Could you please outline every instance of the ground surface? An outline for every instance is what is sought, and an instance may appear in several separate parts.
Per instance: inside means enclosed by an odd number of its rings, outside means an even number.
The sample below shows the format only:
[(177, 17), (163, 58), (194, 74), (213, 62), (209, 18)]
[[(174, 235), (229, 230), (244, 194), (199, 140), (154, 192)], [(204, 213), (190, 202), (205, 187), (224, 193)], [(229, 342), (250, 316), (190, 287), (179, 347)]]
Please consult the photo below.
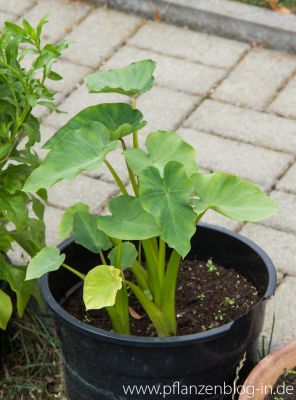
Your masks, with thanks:
[[(54, 41), (64, 38), (75, 40), (73, 44), (57, 67), (57, 71), (65, 77), (64, 82), (55, 84), (61, 109), (67, 111), (68, 115), (39, 113), (43, 121), (43, 142), (73, 115), (82, 108), (98, 102), (125, 100), (121, 96), (88, 94), (82, 83), (85, 75), (98, 69), (122, 66), (132, 61), (149, 57), (157, 61), (156, 82), (155, 89), (139, 98), (138, 107), (143, 111), (149, 126), (143, 130), (142, 138), (152, 129), (176, 130), (198, 150), (198, 162), (203, 171), (224, 170), (241, 175), (257, 183), (277, 201), (281, 208), (278, 214), (258, 224), (229, 222), (220, 216), (209, 214), (205, 220), (237, 231), (255, 241), (266, 250), (275, 263), (279, 276), (279, 286), (274, 299), (268, 302), (264, 334), (269, 335), (274, 310), (276, 314), (275, 345), (296, 336), (296, 227), (296, 56), (265, 49), (230, 40), (160, 23), (145, 21), (138, 17), (100, 8), (96, 9), (85, 2), (68, 2), (64, 0), (0, 0), (0, 25), (6, 19), (17, 21), (23, 16), (33, 23), (48, 13), (50, 21), (46, 31), (46, 38)], [(48, 208), (46, 214), (48, 244), (57, 244), (57, 225), (64, 208), (78, 201), (88, 202), (94, 212), (102, 212), (109, 198), (117, 193), (117, 189), (111, 182), (110, 176), (104, 169), (96, 173), (78, 177), (74, 182), (64, 182), (57, 185), (50, 191)], [(128, 185), (121, 157), (119, 153), (111, 160)]]
[[(269, 0), (236, 0), (247, 4), (249, 4), (259, 6), (267, 7), (269, 8), (271, 7), (268, 1)], [(296, 1), (294, 0), (280, 0), (277, 5), (286, 7), (290, 9), (294, 12), (296, 11)]]

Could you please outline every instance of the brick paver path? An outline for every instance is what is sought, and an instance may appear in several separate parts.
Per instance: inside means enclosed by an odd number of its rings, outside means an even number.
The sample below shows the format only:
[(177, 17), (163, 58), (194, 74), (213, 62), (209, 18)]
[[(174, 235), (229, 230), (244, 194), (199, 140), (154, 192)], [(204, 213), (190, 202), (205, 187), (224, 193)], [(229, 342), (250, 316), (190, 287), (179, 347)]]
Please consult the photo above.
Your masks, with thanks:
[[(59, 127), (82, 108), (99, 102), (110, 101), (127, 101), (122, 96), (88, 94), (83, 85), (83, 77), (90, 72), (106, 68), (123, 66), (132, 61), (150, 57), (158, 62), (155, 89), (139, 98), (138, 105), (148, 121), (148, 127), (142, 132), (141, 143), (150, 129), (176, 130), (198, 150), (198, 162), (203, 171), (224, 170), (239, 174), (255, 182), (274, 197), (282, 209), (278, 214), (258, 224), (241, 224), (227, 220), (218, 215), (210, 214), (204, 220), (236, 230), (252, 239), (265, 249), (275, 262), (278, 271), (279, 285), (275, 298), (268, 302), (266, 324), (263, 332), (269, 336), (273, 309), (276, 313), (275, 345), (296, 336), (296, 162), (296, 56), (260, 48), (254, 48), (249, 44), (196, 32), (160, 23), (144, 21), (136, 16), (91, 6), (87, 3), (62, 0), (0, 0), (0, 25), (6, 19), (17, 21), (24, 15), (30, 22), (35, 23), (44, 15), (49, 14), (50, 23), (47, 27), (45, 38), (54, 41), (66, 38), (76, 41), (65, 53), (56, 70), (64, 76), (64, 82), (54, 83), (53, 88), (59, 91), (58, 100), (61, 109), (67, 111), (69, 115), (38, 112), (43, 121), (43, 143)], [(48, 244), (57, 244), (57, 223), (65, 208), (77, 201), (87, 201), (95, 212), (103, 211), (108, 199), (117, 192), (108, 172), (103, 169), (98, 172), (78, 177), (74, 182), (63, 182), (54, 187), (49, 193), (49, 205), (46, 214)], [(128, 179), (123, 167), (120, 152), (111, 158), (128, 186)], [(14, 257), (19, 256), (16, 250)]]

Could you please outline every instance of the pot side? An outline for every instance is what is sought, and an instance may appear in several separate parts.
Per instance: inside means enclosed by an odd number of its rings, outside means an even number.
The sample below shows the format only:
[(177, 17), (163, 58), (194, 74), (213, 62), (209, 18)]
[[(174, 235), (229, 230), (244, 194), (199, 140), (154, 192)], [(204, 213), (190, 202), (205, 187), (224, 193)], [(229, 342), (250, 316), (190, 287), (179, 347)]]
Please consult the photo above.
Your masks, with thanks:
[[(199, 389), (201, 385), (218, 385), (231, 384), (235, 376), (235, 370), (243, 354), (247, 351), (247, 359), (243, 373), (244, 378), (257, 360), (258, 339), (263, 325), (265, 304), (264, 300), (273, 294), (276, 286), (276, 273), (270, 258), (257, 246), (249, 240), (228, 230), (201, 223), (196, 234), (192, 239), (192, 250), (188, 256), (189, 259), (197, 258), (206, 260), (211, 257), (222, 265), (234, 268), (251, 280), (259, 291), (260, 301), (249, 311), (237, 319), (220, 327), (190, 335), (162, 338), (139, 337), (117, 334), (93, 327), (75, 319), (60, 306), (78, 284), (78, 278), (64, 269), (52, 272), (41, 279), (41, 287), (45, 300), (53, 313), (62, 351), (67, 391), (70, 400), (121, 400), (139, 398), (157, 399), (162, 398), (181, 399), (180, 387), (192, 385)], [(66, 253), (66, 262), (85, 273), (99, 263), (96, 255), (77, 245), (70, 239), (62, 244), (61, 249)], [(131, 396), (124, 393), (123, 387), (129, 385), (160, 386), (164, 390), (164, 385), (169, 385), (170, 394), (165, 397), (155, 394)], [(197, 395), (195, 388), (186, 398), (191, 399), (222, 399), (220, 392), (208, 395)], [(171, 387), (174, 382), (179, 382), (179, 389)]]

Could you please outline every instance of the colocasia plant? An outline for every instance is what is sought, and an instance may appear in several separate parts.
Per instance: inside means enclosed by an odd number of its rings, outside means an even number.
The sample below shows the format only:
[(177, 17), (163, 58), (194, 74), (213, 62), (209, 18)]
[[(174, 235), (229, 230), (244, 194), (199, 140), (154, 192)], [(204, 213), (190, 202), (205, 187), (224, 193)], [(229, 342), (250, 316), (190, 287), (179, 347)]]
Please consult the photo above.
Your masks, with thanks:
[[(78, 276), (84, 281), (83, 298), (87, 310), (106, 308), (116, 333), (130, 334), (129, 313), (129, 294), (133, 294), (146, 312), (159, 336), (175, 335), (177, 331), (175, 304), (176, 281), (181, 260), (189, 253), (191, 239), (202, 216), (211, 209), (229, 218), (241, 221), (258, 221), (274, 213), (278, 209), (273, 201), (255, 185), (236, 176), (224, 173), (201, 174), (197, 167), (195, 150), (175, 132), (159, 131), (148, 133), (144, 150), (139, 148), (138, 131), (146, 125), (142, 114), (136, 107), (136, 98), (152, 88), (155, 63), (151, 60), (144, 60), (119, 69), (89, 75), (85, 80), (89, 93), (119, 93), (130, 98), (130, 104), (121, 103), (99, 104), (82, 110), (57, 132), (44, 146), (50, 151), (42, 164), (31, 174), (24, 187), (25, 192), (35, 193), (42, 189), (47, 189), (64, 179), (71, 180), (84, 171), (92, 171), (104, 164), (108, 167), (121, 192), (119, 196), (112, 199), (109, 204), (110, 215), (99, 216), (92, 214), (86, 204), (76, 203), (66, 211), (60, 223), (59, 230), (61, 238), (73, 235), (77, 244), (98, 255), (98, 265), (85, 275), (64, 263), (65, 256), (56, 248), (46, 247), (32, 259), (27, 272), (27, 280), (35, 279), (50, 271), (56, 270), (62, 266)], [(133, 194), (129, 194), (118, 174), (105, 157), (114, 150), (121, 147), (130, 179)], [(126, 137), (132, 135), (133, 148), (128, 148)]]
[[(14, 242), (18, 243), (29, 255), (33, 256), (44, 247), (44, 226), (43, 219), (46, 190), (40, 190), (33, 194), (27, 194), (22, 191), (23, 184), (34, 169), (40, 165), (39, 159), (33, 148), (36, 142), (40, 142), (39, 120), (33, 115), (34, 107), (38, 105), (54, 109), (54, 93), (46, 87), (46, 79), (58, 80), (62, 79), (52, 68), (54, 62), (61, 55), (61, 51), (67, 46), (67, 42), (61, 42), (55, 45), (49, 44), (42, 47), (40, 38), (46, 19), (42, 19), (35, 29), (24, 19), (22, 27), (7, 21), (0, 37), (0, 282), (7, 282), (12, 292), (16, 293), (18, 315), (22, 316), (26, 306), (32, 294), (40, 301), (36, 283), (32, 281), (25, 281), (26, 265), (15, 265), (5, 256)], [(5, 329), (13, 310), (11, 298), (0, 286), (0, 328)], [(23, 66), (29, 53), (32, 60), (31, 66), (27, 68)], [(29, 210), (32, 206), (34, 216), (30, 216)]]

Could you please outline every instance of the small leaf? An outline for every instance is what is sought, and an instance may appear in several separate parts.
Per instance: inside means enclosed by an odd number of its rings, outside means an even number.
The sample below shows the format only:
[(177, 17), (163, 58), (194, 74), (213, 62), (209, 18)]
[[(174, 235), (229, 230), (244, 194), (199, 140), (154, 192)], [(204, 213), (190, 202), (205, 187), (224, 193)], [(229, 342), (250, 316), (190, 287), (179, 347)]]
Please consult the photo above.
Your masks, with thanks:
[(116, 140), (129, 134), (134, 131), (142, 128), (146, 123), (143, 119), (143, 114), (139, 111), (133, 109), (130, 105), (123, 103), (109, 103), (105, 104), (101, 104), (85, 108), (72, 118), (61, 128), (45, 143), (44, 148), (50, 149), (55, 145), (60, 142), (68, 135), (72, 135), (74, 131), (81, 130), (84, 126), (94, 122), (102, 123), (109, 131), (111, 141), (112, 140)]
[(115, 303), (117, 293), (122, 287), (122, 279), (120, 275), (120, 269), (110, 266), (105, 265), (101, 265), (92, 269), (86, 276), (84, 281), (83, 294), (83, 299), (87, 310), (94, 309), (100, 309), (106, 307), (113, 306)]
[(161, 237), (169, 246), (176, 249), (184, 258), (190, 249), (190, 240), (195, 231), (195, 215), (190, 204), (190, 198), (193, 190), (193, 186), (190, 180), (187, 176), (183, 165), (175, 161), (171, 161), (164, 167), (164, 175), (162, 178), (159, 171), (156, 167), (149, 167), (144, 170), (139, 178), (140, 188), (140, 200), (144, 209), (153, 215), (160, 227)]
[(93, 122), (66, 136), (57, 144), (53, 147), (43, 162), (29, 177), (23, 189), (25, 191), (35, 192), (41, 188), (49, 188), (62, 179), (72, 180), (80, 173), (84, 171), (90, 171), (98, 168), (102, 163), (106, 155), (117, 148), (118, 141), (109, 141), (109, 133), (105, 126), (97, 122)]
[(74, 215), (73, 224), (73, 234), (75, 238), (75, 242), (81, 245), (87, 249), (94, 253), (98, 253), (104, 250), (109, 249), (112, 245), (107, 235), (98, 228), (97, 223), (98, 217), (89, 213), (85, 212), (79, 212)]
[(104, 231), (107, 235), (118, 239), (129, 240), (143, 240), (159, 235), (159, 228), (153, 216), (144, 210), (138, 198), (123, 195), (111, 200), (109, 204), (109, 209), (112, 214), (111, 216), (98, 216), (98, 227)]
[(183, 140), (176, 132), (157, 131), (149, 134), (146, 141), (146, 146), (148, 154), (139, 149), (133, 149), (127, 150), (124, 154), (127, 162), (134, 172), (138, 175), (146, 168), (150, 166), (155, 166), (160, 172), (162, 176), (163, 170), (166, 164), (171, 161), (176, 161), (182, 163), (189, 178), (192, 174), (197, 172), (197, 167), (195, 159), (196, 157), (194, 148)]
[(0, 190), (0, 208), (2, 213), (4, 217), (8, 222), (12, 222), (16, 227), (16, 229), (20, 231), (24, 229), (28, 220), (28, 212), (26, 204), (28, 198), (22, 193), (18, 195), (11, 195)]
[(55, 247), (45, 247), (35, 256), (31, 260), (28, 266), (26, 276), (26, 280), (36, 279), (44, 275), (49, 272), (54, 271), (59, 269), (65, 259), (65, 254), (60, 254), (59, 250)]
[(131, 64), (125, 67), (108, 71), (97, 72), (89, 75), (85, 78), (87, 88), (90, 93), (118, 93), (129, 96), (134, 96), (149, 91), (152, 87), (154, 79), (153, 74), (156, 64), (153, 60), (143, 60)]
[[(125, 242), (123, 243), (122, 244), (122, 248), (121, 259), (119, 267), (123, 270), (127, 269), (132, 267), (138, 256), (138, 253), (136, 248), (135, 245), (129, 242)], [(118, 246), (116, 246), (109, 252), (108, 257), (109, 260), (112, 265), (117, 265), (116, 263), (116, 259), (118, 252)]]
[(192, 177), (196, 193), (199, 199), (193, 201), (196, 208), (197, 213), (200, 214), (210, 208), (217, 212), (222, 214), (230, 218), (240, 221), (248, 221), (253, 222), (261, 220), (275, 213), (279, 209), (274, 201), (263, 192), (254, 184), (244, 179), (225, 173), (214, 173), (210, 174), (197, 174)]
[(5, 330), (10, 319), (12, 315), (13, 308), (11, 299), (10, 298), (4, 291), (0, 289), (0, 329), (1, 329)]
[(63, 215), (60, 221), (58, 228), (58, 236), (60, 240), (62, 240), (72, 235), (73, 231), (73, 221), (74, 217), (77, 212), (89, 212), (89, 206), (86, 204), (80, 202), (73, 205), (66, 210)]

